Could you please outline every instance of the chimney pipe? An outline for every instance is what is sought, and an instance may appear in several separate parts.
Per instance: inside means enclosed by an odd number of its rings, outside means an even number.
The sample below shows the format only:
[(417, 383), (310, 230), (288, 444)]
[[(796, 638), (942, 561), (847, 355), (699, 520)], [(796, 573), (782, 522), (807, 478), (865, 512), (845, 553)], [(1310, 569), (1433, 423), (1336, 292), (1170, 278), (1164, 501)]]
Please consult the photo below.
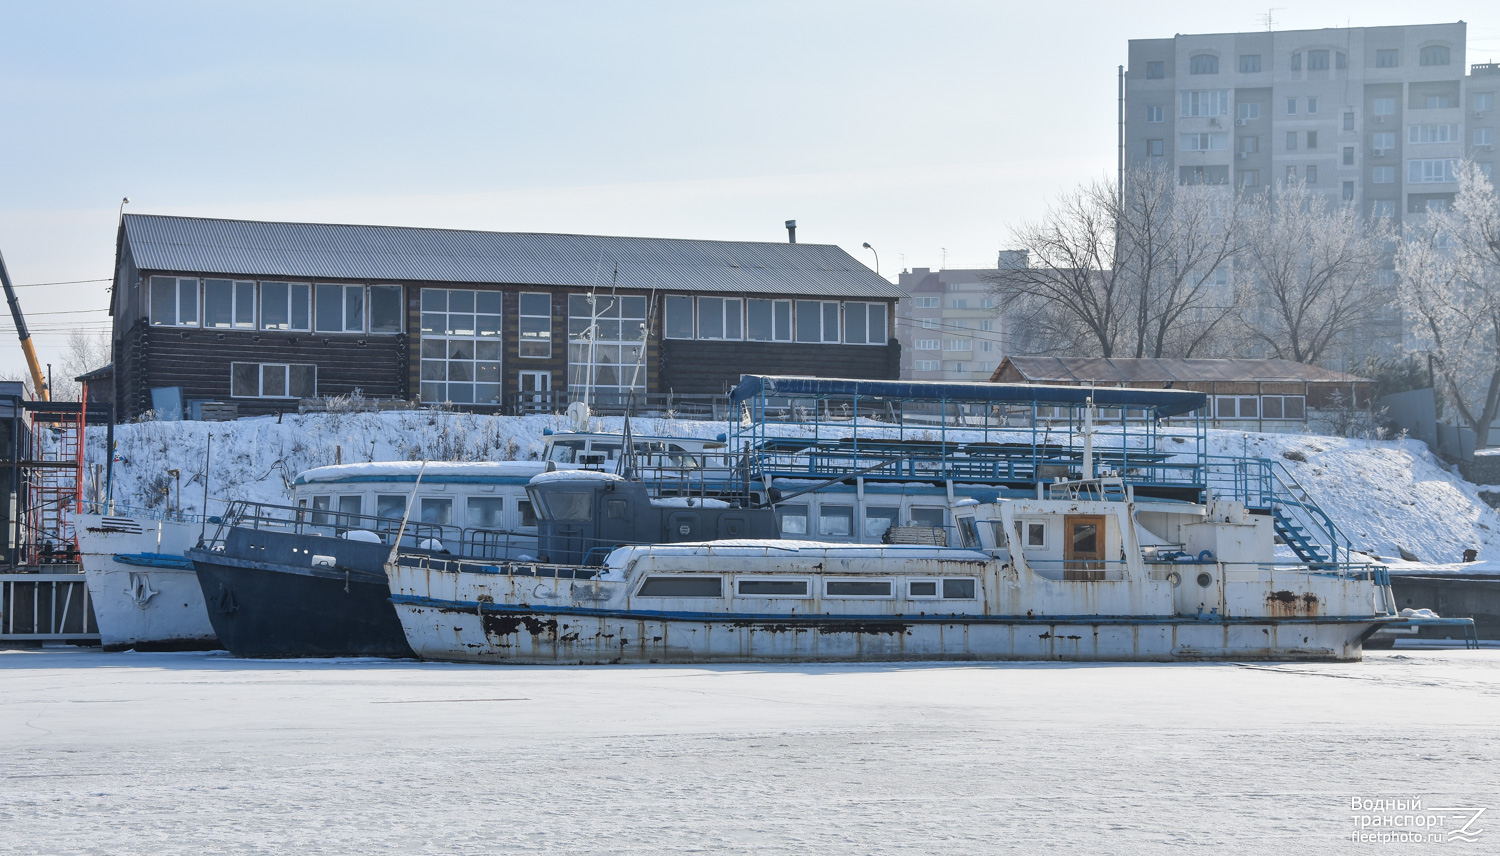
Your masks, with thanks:
[(789, 243), (796, 244), (796, 220), (785, 220), (785, 226), (788, 232), (788, 239)]

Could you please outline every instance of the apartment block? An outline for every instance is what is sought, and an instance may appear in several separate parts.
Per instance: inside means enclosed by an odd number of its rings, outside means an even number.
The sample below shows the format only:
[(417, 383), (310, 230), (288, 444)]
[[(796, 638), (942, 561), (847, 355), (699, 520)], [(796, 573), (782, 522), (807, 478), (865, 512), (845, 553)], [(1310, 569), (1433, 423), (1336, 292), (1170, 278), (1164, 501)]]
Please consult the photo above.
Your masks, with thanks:
[(1000, 268), (1026, 267), (1026, 251), (1001, 251), (996, 269), (943, 269), (916, 268), (901, 273), (897, 284), (908, 295), (897, 302), (897, 337), (901, 346), (901, 378), (911, 380), (986, 382), (1007, 353), (1005, 321), (993, 292), (992, 275)]

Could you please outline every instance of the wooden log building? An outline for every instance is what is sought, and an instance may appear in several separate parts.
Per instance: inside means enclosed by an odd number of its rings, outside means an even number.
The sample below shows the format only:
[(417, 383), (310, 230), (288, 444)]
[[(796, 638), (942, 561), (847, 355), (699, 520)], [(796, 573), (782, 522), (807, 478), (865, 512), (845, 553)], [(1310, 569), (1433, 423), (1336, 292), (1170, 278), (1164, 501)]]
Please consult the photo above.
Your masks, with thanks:
[(243, 415), (296, 409), (298, 400), (354, 394), (500, 412), (555, 408), (586, 396), (594, 406), (618, 406), (629, 395), (722, 395), (743, 373), (896, 379), (899, 375), (899, 347), (893, 332), (895, 302), (903, 293), (836, 246), (268, 222), (125, 214), (120, 225), (112, 301), (115, 397), (124, 419), (153, 408), (153, 391), (179, 389), (183, 403), (235, 402)]

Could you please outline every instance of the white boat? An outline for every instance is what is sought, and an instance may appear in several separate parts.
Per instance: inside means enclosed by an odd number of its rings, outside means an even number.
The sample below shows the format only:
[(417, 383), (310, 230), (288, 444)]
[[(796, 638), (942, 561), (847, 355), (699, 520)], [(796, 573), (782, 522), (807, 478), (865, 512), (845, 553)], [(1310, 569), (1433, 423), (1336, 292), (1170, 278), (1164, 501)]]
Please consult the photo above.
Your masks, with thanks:
[[(1115, 478), (1051, 485), (1042, 499), (957, 500), (951, 508), (962, 547), (873, 546), (766, 540), (742, 540), (617, 548), (599, 566), (489, 563), (402, 554), (386, 565), (393, 601), (412, 649), (422, 658), (514, 664), (787, 661), (974, 660), (1359, 660), (1364, 638), (1396, 619), (1385, 570), (1375, 565), (1301, 564), (1276, 560), (1272, 519), (1232, 502), (1139, 501)], [(549, 552), (548, 485), (531, 486), (539, 507), (542, 554)], [(615, 489), (601, 479), (598, 496)], [(581, 506), (569, 504), (575, 522)]]
[(182, 554), (199, 541), (203, 523), (184, 519), (163, 519), (146, 514), (118, 508), (114, 514), (84, 513), (75, 517), (75, 527), (82, 565), (104, 650), (210, 650), (220, 647), (205, 609), (203, 595), (193, 566)]

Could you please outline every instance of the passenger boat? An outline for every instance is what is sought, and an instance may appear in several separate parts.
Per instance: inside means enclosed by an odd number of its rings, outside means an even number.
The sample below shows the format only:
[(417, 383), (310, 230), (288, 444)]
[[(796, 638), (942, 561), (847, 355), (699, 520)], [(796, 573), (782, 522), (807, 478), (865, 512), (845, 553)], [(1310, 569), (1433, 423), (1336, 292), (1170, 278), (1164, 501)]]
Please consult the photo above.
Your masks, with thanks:
[(75, 516), (75, 531), (86, 582), (104, 650), (211, 650), (219, 647), (192, 563), (183, 554), (198, 541), (205, 525), (201, 521), (174, 515), (166, 516), (120, 507), (108, 513), (92, 511)]
[[(774, 662), (924, 660), (1359, 660), (1364, 639), (1396, 618), (1387, 575), (1381, 566), (1278, 561), (1271, 518), (1234, 501), (1189, 502), (1140, 498), (1117, 477), (1051, 483), (1034, 498), (960, 498), (951, 507), (960, 541), (957, 547), (842, 545), (752, 538), (614, 549), (600, 559), (580, 563), (484, 562), (398, 551), (386, 567), (393, 601), (411, 648), (422, 658), (512, 664)], [(534, 483), (530, 489), (540, 517), (539, 549), (546, 554), (559, 524), (556, 507), (574, 524), (609, 514), (608, 499), (619, 483), (600, 478), (590, 485), (586, 502), (576, 498), (587, 473), (568, 484)]]

